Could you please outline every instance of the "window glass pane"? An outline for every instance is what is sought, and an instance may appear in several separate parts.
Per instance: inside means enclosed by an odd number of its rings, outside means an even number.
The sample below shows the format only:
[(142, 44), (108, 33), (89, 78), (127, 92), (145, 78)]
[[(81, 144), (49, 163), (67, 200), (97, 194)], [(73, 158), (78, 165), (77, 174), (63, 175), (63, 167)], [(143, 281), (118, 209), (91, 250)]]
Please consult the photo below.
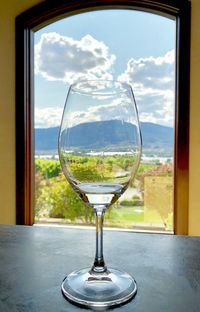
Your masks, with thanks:
[[(105, 226), (146, 230), (173, 231), (173, 174), (175, 91), (175, 41), (176, 25), (175, 20), (149, 13), (137, 11), (116, 9), (114, 10), (103, 10), (84, 13), (62, 19), (43, 28), (35, 33), (35, 55), (34, 59), (35, 77), (35, 222), (53, 222), (84, 225), (93, 223), (93, 212), (82, 203), (68, 184), (62, 174), (58, 158), (57, 145), (58, 132), (62, 113), (69, 85), (79, 79), (85, 78), (90, 79), (113, 79), (130, 83), (132, 85), (138, 108), (143, 140), (143, 151), (141, 163), (135, 179), (128, 189), (113, 207), (108, 210), (105, 216)], [(107, 161), (107, 170), (111, 171), (118, 161), (111, 154)], [(92, 170), (94, 164), (85, 158), (85, 163), (80, 165), (88, 170)], [(125, 156), (119, 166), (128, 166), (128, 160)]]

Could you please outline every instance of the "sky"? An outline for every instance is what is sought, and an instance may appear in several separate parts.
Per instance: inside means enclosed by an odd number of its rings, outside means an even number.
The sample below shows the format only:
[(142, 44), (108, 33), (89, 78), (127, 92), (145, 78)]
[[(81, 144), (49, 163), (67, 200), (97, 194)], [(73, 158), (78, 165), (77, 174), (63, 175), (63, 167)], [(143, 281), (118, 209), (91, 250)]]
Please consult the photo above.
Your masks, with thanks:
[(102, 79), (117, 80), (131, 84), (138, 108), (140, 120), (169, 126), (173, 126), (174, 120), (174, 88), (175, 30), (176, 24), (174, 20), (154, 14), (139, 11), (114, 9), (116, 10), (103, 10), (84, 13), (62, 19), (47, 26), (35, 32), (35, 54), (34, 58), (35, 76), (35, 128), (46, 128), (60, 125), (61, 118), (69, 86), (79, 79)]

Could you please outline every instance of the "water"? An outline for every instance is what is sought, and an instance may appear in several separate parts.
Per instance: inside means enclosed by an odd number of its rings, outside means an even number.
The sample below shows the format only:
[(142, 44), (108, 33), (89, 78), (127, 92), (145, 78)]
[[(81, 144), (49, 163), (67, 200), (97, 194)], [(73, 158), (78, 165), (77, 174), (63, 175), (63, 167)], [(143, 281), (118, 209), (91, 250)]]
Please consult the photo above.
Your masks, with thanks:
[(126, 188), (126, 185), (111, 183), (99, 183), (93, 182), (95, 183), (81, 183), (77, 185), (76, 184), (77, 189), (81, 196), (82, 200), (91, 205), (92, 206), (98, 205), (102, 205), (106, 207), (107, 208), (112, 204), (122, 195)]
[[(143, 154), (141, 158), (141, 163), (153, 163), (153, 164), (158, 162), (163, 164), (168, 163), (173, 163), (173, 157), (171, 156), (157, 156), (159, 155), (148, 156), (144, 154)], [(60, 157), (56, 154), (47, 154), (41, 155), (43, 154), (34, 155), (36, 159), (54, 159), (58, 160), (59, 158)], [(129, 155), (133, 153), (125, 152), (104, 152), (104, 157), (106, 156), (125, 155)], [(96, 153), (91, 151), (92, 152), (87, 153), (88, 156), (98, 156), (102, 154), (103, 153), (97, 152)], [(74, 152), (72, 151), (65, 151), (66, 154), (71, 154)]]

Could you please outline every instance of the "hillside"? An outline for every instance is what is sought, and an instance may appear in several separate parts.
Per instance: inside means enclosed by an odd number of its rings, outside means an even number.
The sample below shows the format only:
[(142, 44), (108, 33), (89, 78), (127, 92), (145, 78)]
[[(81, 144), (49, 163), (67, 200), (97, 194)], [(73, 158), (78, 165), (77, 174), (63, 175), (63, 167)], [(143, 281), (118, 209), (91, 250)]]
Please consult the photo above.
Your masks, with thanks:
[[(89, 123), (85, 123), (71, 128), (70, 130), (72, 134), (73, 140), (72, 145), (77, 146), (81, 145), (83, 147), (88, 145), (88, 140), (91, 144), (91, 148), (100, 148), (106, 144), (110, 144), (119, 145), (123, 143), (128, 143), (128, 138), (118, 132), (119, 127), (119, 121), (112, 121), (94, 122), (92, 126), (88, 127)], [(166, 153), (168, 154), (172, 152), (173, 144), (173, 128), (168, 127), (152, 123), (141, 122), (141, 128), (143, 144), (143, 152), (162, 153)], [(35, 129), (35, 146), (36, 152), (46, 152), (50, 151), (57, 150), (58, 135), (59, 131), (59, 127), (53, 127), (51, 128), (39, 128)], [(83, 136), (80, 142), (80, 134), (84, 133), (84, 140)], [(125, 126), (129, 127), (132, 125), (128, 124)]]

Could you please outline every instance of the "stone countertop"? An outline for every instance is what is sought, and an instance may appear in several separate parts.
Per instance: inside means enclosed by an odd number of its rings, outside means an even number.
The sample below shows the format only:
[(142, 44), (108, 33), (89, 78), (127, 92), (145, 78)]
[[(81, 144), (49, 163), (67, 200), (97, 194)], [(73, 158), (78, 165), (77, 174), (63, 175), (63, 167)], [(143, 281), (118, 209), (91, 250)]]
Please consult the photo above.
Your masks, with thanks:
[[(92, 265), (95, 251), (95, 230), (46, 227), (10, 226), (0, 225), (0, 312), (77, 312), (85, 309), (72, 305), (61, 295), (61, 283), (65, 276), (71, 272)], [(117, 312), (200, 312), (200, 237), (179, 236), (159, 234), (147, 234), (116, 231), (104, 231), (104, 255), (107, 266), (116, 267), (129, 273), (136, 279), (138, 291), (134, 299), (128, 303), (114, 309)]]

